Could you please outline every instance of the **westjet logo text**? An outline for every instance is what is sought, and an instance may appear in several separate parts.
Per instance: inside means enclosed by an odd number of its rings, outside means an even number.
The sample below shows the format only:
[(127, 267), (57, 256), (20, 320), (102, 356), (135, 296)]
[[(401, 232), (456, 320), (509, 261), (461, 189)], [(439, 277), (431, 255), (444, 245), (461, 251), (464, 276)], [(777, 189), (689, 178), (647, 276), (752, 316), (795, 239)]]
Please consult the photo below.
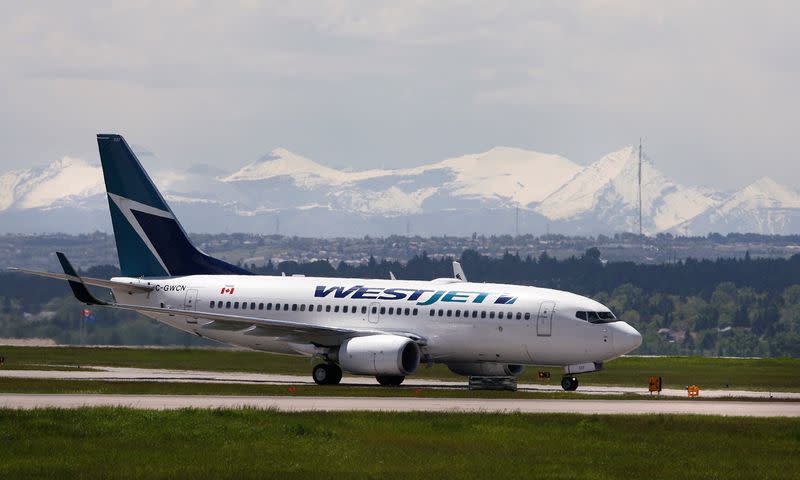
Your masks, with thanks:
[[(398, 300), (415, 301), (417, 305), (424, 306), (439, 302), (466, 303), (482, 303), (492, 294), (488, 292), (449, 290), (409, 289), (405, 288), (374, 288), (358, 285), (347, 288), (340, 286), (330, 286), (318, 285), (315, 290), (315, 297), (320, 298), (330, 297), (339, 298), (385, 300)], [(498, 304), (512, 304), (516, 301), (517, 297), (499, 294), (493, 303)]]

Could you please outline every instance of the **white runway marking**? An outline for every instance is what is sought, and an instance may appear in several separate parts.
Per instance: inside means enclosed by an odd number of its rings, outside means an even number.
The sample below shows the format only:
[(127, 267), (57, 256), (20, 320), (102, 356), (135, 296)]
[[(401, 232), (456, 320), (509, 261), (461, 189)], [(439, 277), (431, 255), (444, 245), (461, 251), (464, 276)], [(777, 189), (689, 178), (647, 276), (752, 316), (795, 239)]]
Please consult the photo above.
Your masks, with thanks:
[[(310, 376), (271, 374), (154, 369), (90, 366), (97, 371), (17, 370), (0, 370), (0, 378), (21, 378), (122, 381), (142, 381), (188, 383), (215, 383), (285, 385), (314, 385)], [(800, 400), (800, 392), (771, 392), (728, 389), (706, 390), (701, 387), (701, 398), (723, 398), (727, 397), (796, 400)], [(649, 395), (645, 384), (641, 387), (597, 386), (580, 386), (576, 393), (611, 395), (632, 394)], [(402, 387), (419, 388), (466, 388), (467, 380), (432, 380), (408, 377)], [(562, 392), (559, 381), (556, 377), (551, 384), (519, 384), (519, 391), (542, 392)], [(361, 377), (345, 376), (342, 381), (342, 385), (365, 385), (374, 386), (378, 384), (373, 377)], [(685, 389), (666, 389), (661, 393), (661, 397), (688, 397)]]
[(760, 417), (800, 417), (800, 403), (790, 402), (689, 401), (663, 400), (654, 401), (632, 400), (564, 400), (542, 399), (527, 400), (507, 399), (342, 397), (266, 397), (244, 396), (164, 395), (4, 394), (0, 394), (0, 408), (33, 409), (37, 408), (124, 407), (161, 410), (188, 408), (235, 408), (248, 407), (262, 409), (277, 409), (283, 411), (395, 411), (400, 412), (423, 411), (433, 412), (538, 413), (619, 414), (691, 414)]

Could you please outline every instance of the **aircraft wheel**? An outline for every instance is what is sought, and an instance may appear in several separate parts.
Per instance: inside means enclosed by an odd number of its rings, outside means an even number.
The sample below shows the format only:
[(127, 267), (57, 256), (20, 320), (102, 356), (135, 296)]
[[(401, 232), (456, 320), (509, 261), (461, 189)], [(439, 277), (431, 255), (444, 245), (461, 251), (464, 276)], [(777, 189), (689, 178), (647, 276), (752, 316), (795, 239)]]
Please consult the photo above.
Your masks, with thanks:
[(315, 366), (312, 371), (312, 377), (317, 385), (336, 385), (341, 381), (342, 375), (342, 370), (338, 365), (330, 363), (323, 363)]
[(383, 375), (377, 375), (376, 379), (380, 385), (387, 386), (399, 386), (404, 380), (405, 376)]
[(562, 378), (561, 384), (562, 388), (566, 391), (574, 391), (578, 388), (579, 384), (577, 377), (570, 377), (566, 376)]
[(330, 377), (329, 385), (338, 385), (342, 378), (342, 370), (337, 364), (331, 363), (328, 364)]

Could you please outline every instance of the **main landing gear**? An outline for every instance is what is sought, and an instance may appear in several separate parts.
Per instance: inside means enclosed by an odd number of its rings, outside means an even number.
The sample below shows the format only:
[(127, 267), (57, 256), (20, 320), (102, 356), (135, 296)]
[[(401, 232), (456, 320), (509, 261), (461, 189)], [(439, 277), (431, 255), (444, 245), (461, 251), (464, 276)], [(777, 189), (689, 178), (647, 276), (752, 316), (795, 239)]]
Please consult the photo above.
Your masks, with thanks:
[(339, 384), (342, 378), (342, 371), (340, 367), (333, 363), (323, 363), (315, 366), (312, 371), (312, 376), (315, 382), (319, 385), (335, 385)]
[(577, 377), (568, 376), (564, 376), (561, 381), (562, 388), (566, 391), (574, 391), (578, 388), (579, 384)]
[(399, 386), (404, 380), (405, 376), (385, 375), (377, 375), (376, 379), (380, 385), (387, 386)]

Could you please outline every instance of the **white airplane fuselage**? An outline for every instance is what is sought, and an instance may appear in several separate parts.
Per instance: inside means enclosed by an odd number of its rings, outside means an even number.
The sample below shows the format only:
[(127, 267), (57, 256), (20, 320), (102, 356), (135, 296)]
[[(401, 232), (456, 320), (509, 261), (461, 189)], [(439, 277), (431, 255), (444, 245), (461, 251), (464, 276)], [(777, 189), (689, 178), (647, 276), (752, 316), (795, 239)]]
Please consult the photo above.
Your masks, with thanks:
[[(210, 313), (219, 313), (332, 327), (393, 333), (412, 332), (424, 339), (422, 348), (426, 361), (446, 364), (482, 362), (565, 366), (590, 362), (601, 363), (631, 351), (642, 342), (639, 333), (625, 322), (593, 323), (577, 317), (576, 312), (609, 312), (608, 308), (591, 299), (564, 291), (516, 285), (465, 282), (453, 279), (416, 281), (287, 276), (195, 275), (160, 279), (114, 278), (118, 282), (154, 286), (152, 292), (131, 294), (115, 288), (115, 299), (126, 304)], [(319, 353), (314, 345), (294, 342), (284, 336), (274, 337), (255, 335), (248, 328), (221, 330), (212, 328), (209, 320), (177, 314), (144, 313), (152, 318), (179, 329), (227, 344), (280, 354), (311, 355)]]

